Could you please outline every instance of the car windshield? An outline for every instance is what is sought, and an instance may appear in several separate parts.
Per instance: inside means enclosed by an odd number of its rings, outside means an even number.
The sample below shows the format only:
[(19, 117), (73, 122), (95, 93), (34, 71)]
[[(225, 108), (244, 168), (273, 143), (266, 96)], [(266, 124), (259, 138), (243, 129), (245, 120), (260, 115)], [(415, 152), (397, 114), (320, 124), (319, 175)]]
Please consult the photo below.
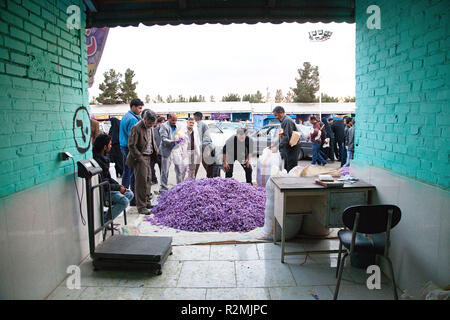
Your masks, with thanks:
[(226, 130), (236, 130), (242, 127), (242, 124), (240, 123), (225, 122), (221, 122), (219, 125), (221, 129)]

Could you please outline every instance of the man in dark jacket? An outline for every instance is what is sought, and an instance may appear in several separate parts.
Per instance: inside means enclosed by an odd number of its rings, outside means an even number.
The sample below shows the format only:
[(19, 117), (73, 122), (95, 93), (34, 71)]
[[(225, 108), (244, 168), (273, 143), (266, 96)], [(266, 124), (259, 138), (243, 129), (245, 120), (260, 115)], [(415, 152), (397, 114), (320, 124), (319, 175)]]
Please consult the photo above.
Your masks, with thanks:
[[(161, 155), (158, 153), (157, 157), (153, 156), (151, 158), (151, 168), (152, 180), (152, 184), (157, 184), (158, 182), (156, 175), (155, 168), (155, 164), (158, 164), (159, 170), (161, 175)], [(157, 120), (156, 124), (154, 126), (154, 133), (156, 145), (159, 146), (161, 142), (161, 137), (159, 131), (159, 130), (161, 126), (165, 121), (166, 120), (162, 117), (158, 117)]]
[(239, 128), (236, 134), (230, 137), (225, 143), (223, 150), (223, 166), (226, 173), (226, 178), (232, 178), (233, 174), (233, 166), (235, 161), (237, 160), (245, 171), (246, 177), (246, 182), (252, 185), (252, 167), (250, 163), (250, 157), (253, 152), (254, 146), (253, 141), (247, 134), (247, 129), (243, 128)]
[(335, 140), (334, 134), (331, 127), (333, 119), (331, 118), (325, 119), (324, 117), (323, 122), (324, 122), (327, 135), (327, 138), (329, 138), (329, 147), (327, 150), (327, 155), (329, 160), (334, 162), (335, 160), (334, 148)]
[(353, 123), (353, 119), (349, 117), (346, 121), (348, 130), (347, 128), (345, 139), (345, 146), (347, 150), (347, 158), (346, 162), (343, 166), (350, 166), (350, 161), (353, 157), (354, 151), (354, 139), (355, 129)]
[(122, 176), (123, 170), (123, 157), (122, 152), (120, 148), (119, 134), (120, 126), (120, 120), (114, 117), (112, 117), (111, 119), (110, 117), (111, 126), (109, 131), (109, 135), (111, 136), (112, 147), (110, 152), (109, 155), (110, 159), (115, 165), (116, 172), (118, 176)]
[[(109, 171), (110, 162), (106, 155), (111, 149), (112, 145), (110, 136), (105, 134), (99, 134), (94, 141), (93, 152), (94, 159), (102, 167), (101, 178), (102, 181), (108, 181), (111, 189), (111, 199), (109, 199), (109, 195), (105, 191), (105, 199), (112, 202), (112, 219), (114, 219), (129, 206), (130, 202), (134, 198), (133, 192), (122, 185), (112, 178)], [(105, 223), (109, 218), (106, 214), (103, 218)]]
[(280, 106), (274, 107), (273, 113), (276, 119), (280, 121), (281, 125), (280, 136), (279, 148), (281, 155), (284, 160), (284, 165), (285, 169), (289, 172), (290, 170), (298, 165), (298, 160), (300, 149), (300, 138), (298, 143), (293, 146), (289, 144), (293, 131), (298, 131), (295, 123), (290, 117), (286, 116), (284, 108)]
[(339, 160), (341, 161), (341, 166), (345, 165), (346, 160), (345, 139), (345, 125), (343, 120), (342, 119), (338, 119), (333, 121), (332, 128), (333, 131), (335, 136), (335, 140), (338, 148), (335, 149), (335, 153), (338, 149)]

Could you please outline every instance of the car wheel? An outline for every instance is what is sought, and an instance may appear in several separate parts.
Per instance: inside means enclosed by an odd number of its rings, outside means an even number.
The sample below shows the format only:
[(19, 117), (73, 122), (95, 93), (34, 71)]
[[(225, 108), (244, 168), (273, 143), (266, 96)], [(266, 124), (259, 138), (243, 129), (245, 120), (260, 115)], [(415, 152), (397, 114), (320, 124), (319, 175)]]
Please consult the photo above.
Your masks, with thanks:
[(300, 148), (298, 160), (302, 160), (304, 156), (303, 150), (301, 149)]

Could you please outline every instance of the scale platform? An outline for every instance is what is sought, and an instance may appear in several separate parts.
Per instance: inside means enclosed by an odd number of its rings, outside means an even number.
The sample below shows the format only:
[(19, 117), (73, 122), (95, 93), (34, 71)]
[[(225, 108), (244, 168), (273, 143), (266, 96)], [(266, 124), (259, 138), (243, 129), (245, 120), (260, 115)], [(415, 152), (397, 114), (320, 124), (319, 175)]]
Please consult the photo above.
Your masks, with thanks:
[(118, 270), (151, 271), (158, 275), (162, 273), (161, 269), (168, 256), (172, 253), (172, 249), (171, 245), (172, 237), (155, 237), (141, 236), (119, 235), (113, 235), (100, 244), (95, 248), (95, 252), (91, 255), (93, 262), (94, 270)]

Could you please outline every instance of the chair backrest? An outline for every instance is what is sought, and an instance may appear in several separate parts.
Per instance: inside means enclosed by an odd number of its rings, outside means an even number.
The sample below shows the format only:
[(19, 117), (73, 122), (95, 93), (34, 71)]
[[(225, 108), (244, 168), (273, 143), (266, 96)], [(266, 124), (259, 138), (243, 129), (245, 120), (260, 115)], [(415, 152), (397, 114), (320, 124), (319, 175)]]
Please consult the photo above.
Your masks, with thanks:
[(356, 232), (370, 234), (386, 232), (388, 223), (388, 214), (392, 209), (391, 229), (395, 227), (399, 222), (401, 218), (401, 209), (394, 205), (365, 205), (363, 206), (352, 206), (345, 209), (343, 213), (342, 219), (345, 226), (351, 230), (353, 230), (356, 213), (359, 212), (359, 219)]

